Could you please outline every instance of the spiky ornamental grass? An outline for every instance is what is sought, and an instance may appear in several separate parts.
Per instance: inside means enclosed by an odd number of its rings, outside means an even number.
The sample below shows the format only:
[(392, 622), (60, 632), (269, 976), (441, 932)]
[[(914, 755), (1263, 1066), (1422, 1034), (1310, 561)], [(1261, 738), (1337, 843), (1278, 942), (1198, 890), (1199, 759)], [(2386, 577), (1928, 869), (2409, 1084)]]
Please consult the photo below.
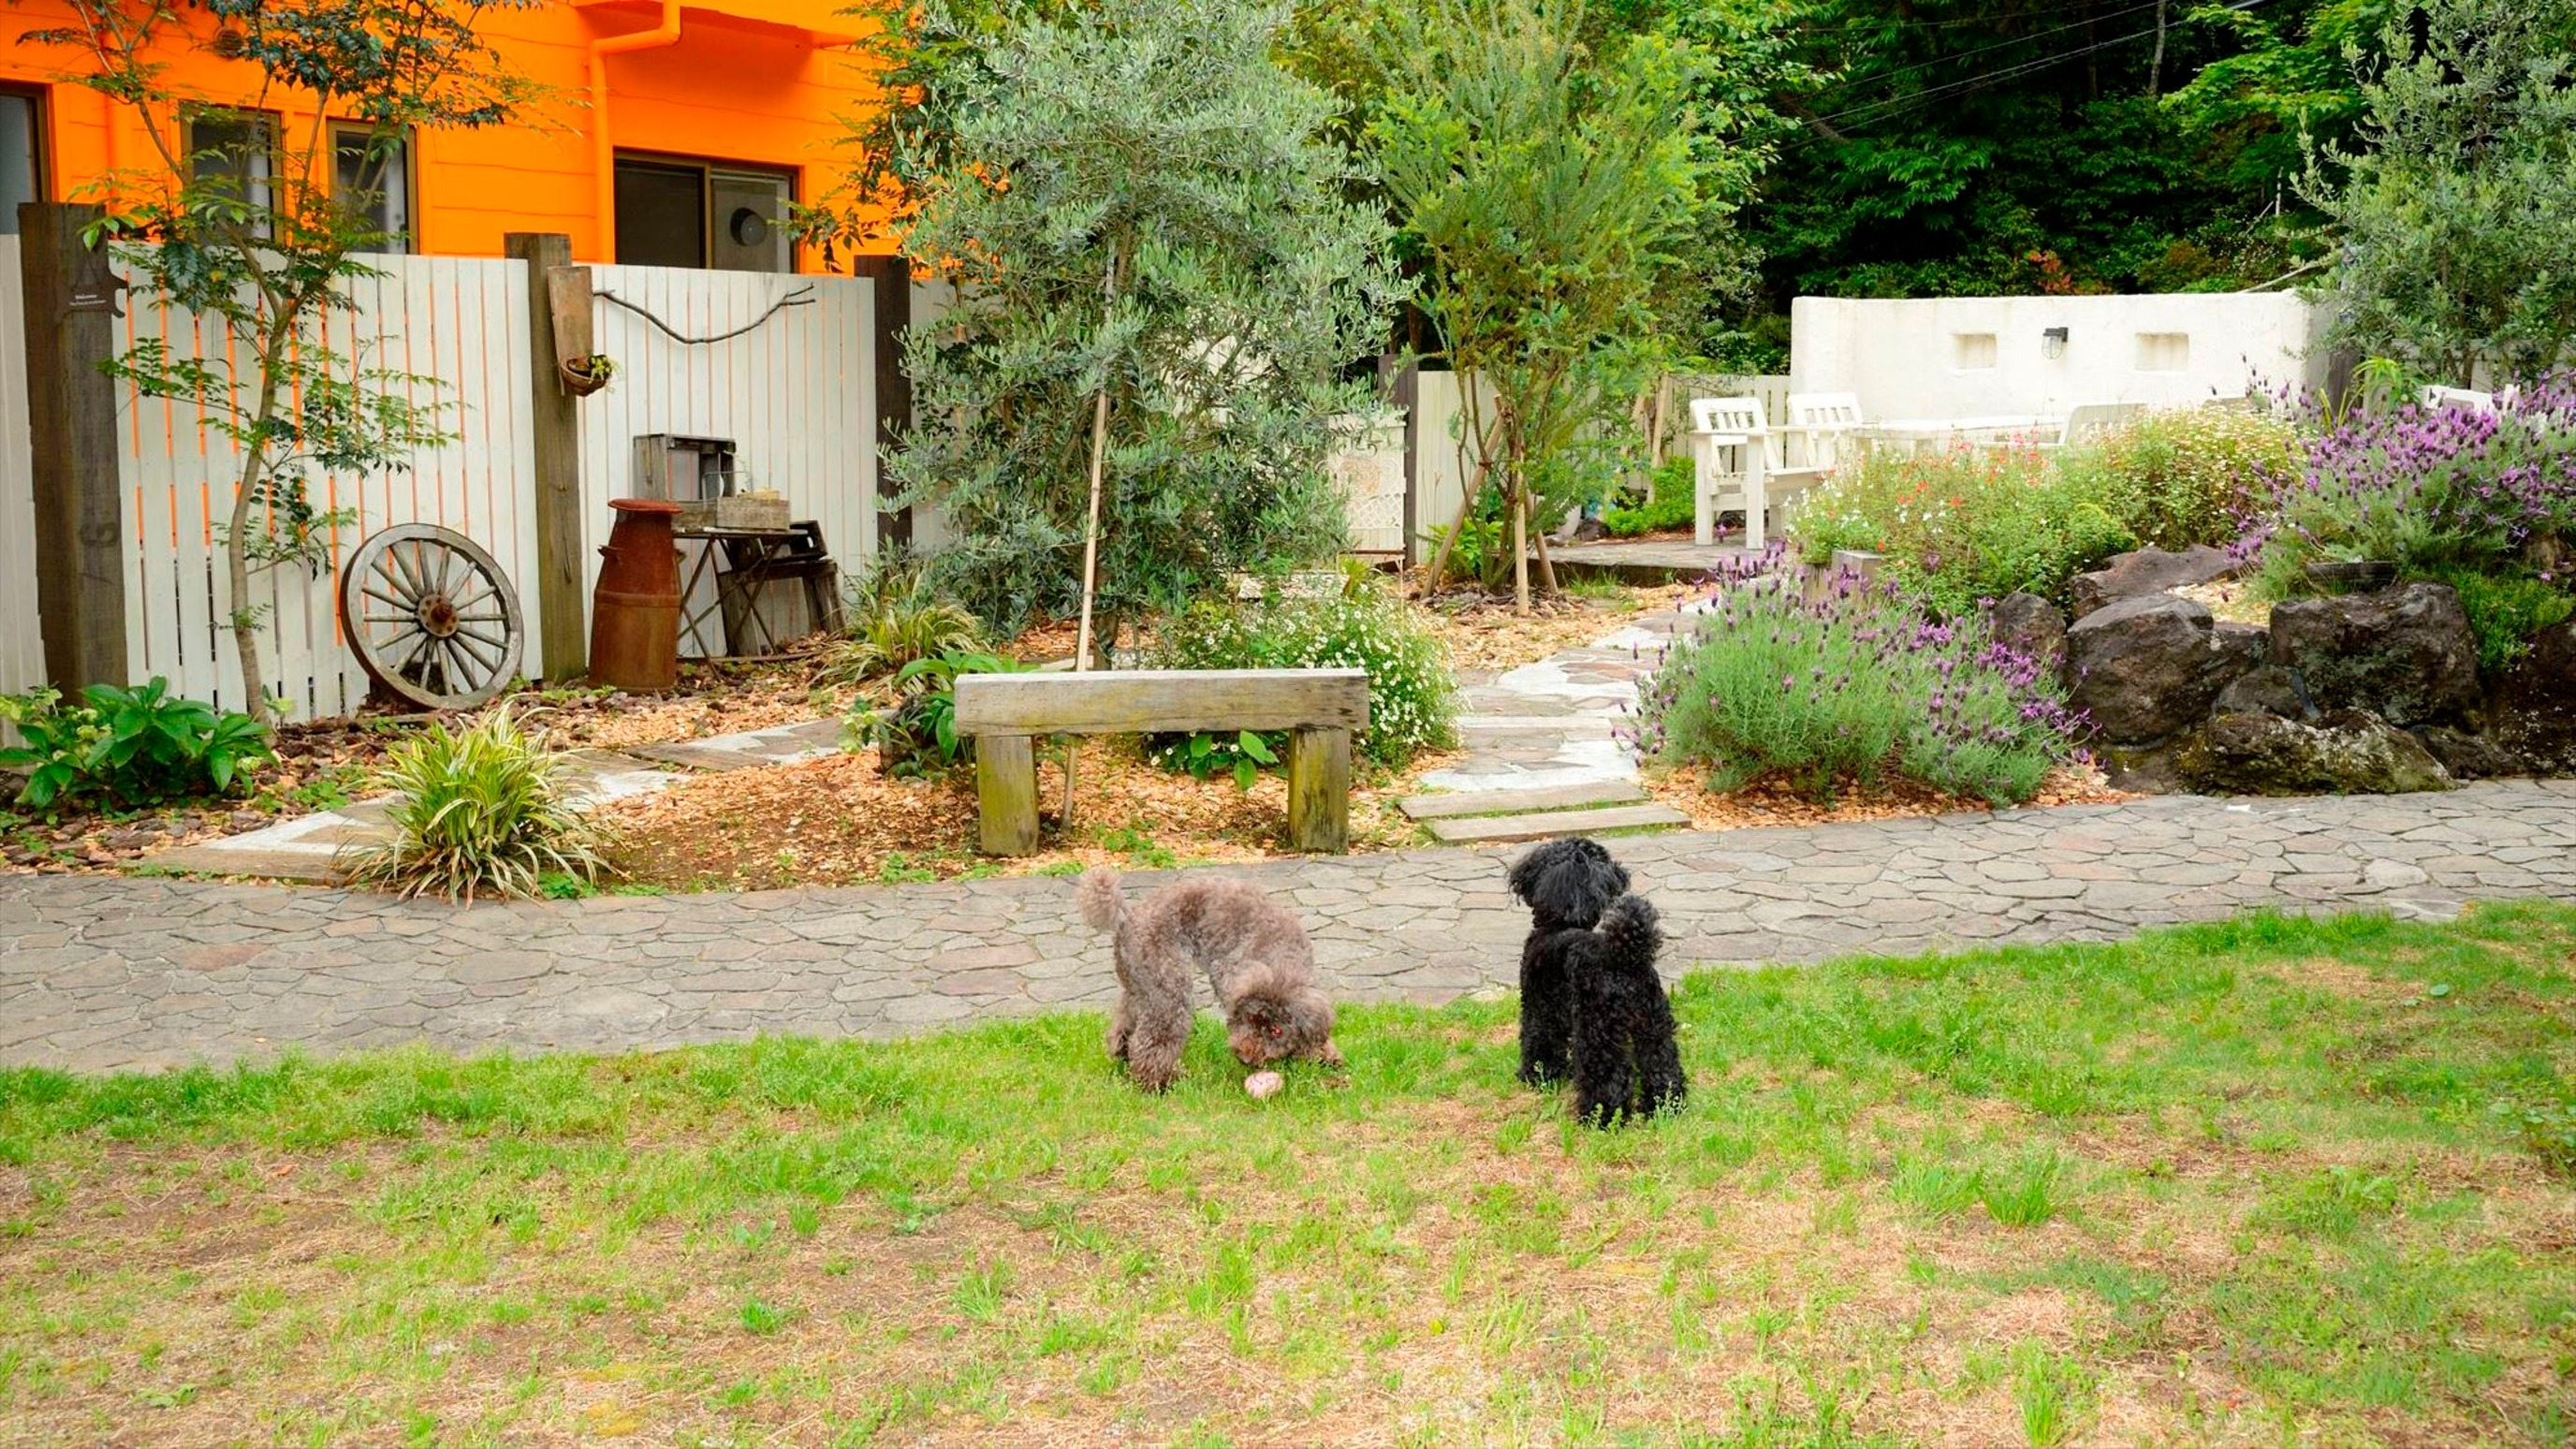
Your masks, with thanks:
[(566, 757), (519, 729), (506, 706), (459, 731), (440, 724), (392, 749), (376, 783), (400, 797), (388, 813), (396, 835), (391, 841), (352, 853), (349, 882), (409, 897), (434, 896), (470, 902), (479, 894), (533, 899), (552, 875), (589, 883), (611, 869), (598, 853), (606, 842), (606, 829), (572, 803), (565, 778)]

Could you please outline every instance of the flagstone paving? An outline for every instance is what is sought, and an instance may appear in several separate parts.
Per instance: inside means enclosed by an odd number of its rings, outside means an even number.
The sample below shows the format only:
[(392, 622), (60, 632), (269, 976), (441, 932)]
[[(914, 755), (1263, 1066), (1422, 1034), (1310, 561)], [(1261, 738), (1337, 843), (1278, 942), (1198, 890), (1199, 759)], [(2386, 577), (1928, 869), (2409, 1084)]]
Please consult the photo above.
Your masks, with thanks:
[[(424, 1042), (455, 1050), (659, 1047), (772, 1033), (883, 1036), (1073, 1006), (1102, 1007), (1115, 990), (1105, 943), (1077, 923), (1071, 881), (1059, 878), (450, 907), (335, 891), (152, 878), (0, 876), (0, 1062), (105, 1070)], [(2576, 782), (2493, 782), (2436, 795), (2248, 801), (2174, 797), (2106, 805), (1620, 840), (1614, 847), (1662, 909), (1674, 940), (1666, 965), (1809, 961), (1856, 951), (1902, 953), (1972, 942), (2114, 939), (2153, 924), (2215, 918), (2260, 905), (2297, 911), (2376, 907), (2414, 916), (2447, 917), (2468, 899), (2537, 896), (2576, 901)], [(1439, 1000), (1511, 984), (1525, 919), (1502, 888), (1508, 850), (1437, 849), (1226, 868), (1290, 900), (1314, 930), (1322, 973), (1341, 1000)]]

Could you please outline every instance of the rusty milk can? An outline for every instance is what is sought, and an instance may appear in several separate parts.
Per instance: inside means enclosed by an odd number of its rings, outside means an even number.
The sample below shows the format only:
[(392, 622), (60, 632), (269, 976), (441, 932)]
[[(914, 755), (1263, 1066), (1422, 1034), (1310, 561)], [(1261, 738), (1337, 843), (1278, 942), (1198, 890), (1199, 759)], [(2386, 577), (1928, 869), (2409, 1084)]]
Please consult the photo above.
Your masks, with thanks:
[(679, 555), (673, 531), (680, 504), (654, 500), (616, 499), (609, 504), (617, 514), (608, 542), (599, 549), (604, 563), (594, 587), (590, 674), (594, 681), (628, 691), (665, 691), (677, 686), (678, 635), (681, 606)]

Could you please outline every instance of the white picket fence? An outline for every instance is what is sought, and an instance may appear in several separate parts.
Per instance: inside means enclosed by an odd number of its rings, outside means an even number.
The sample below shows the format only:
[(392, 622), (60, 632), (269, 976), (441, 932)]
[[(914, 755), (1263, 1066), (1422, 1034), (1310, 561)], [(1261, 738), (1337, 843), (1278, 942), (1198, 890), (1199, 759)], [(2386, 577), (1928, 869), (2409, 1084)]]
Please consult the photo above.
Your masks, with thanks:
[[(875, 545), (876, 452), (870, 283), (858, 280), (616, 267), (595, 269), (593, 284), (650, 310), (686, 337), (707, 337), (745, 327), (793, 291), (811, 296), (729, 341), (683, 345), (614, 303), (596, 302), (594, 346), (621, 364), (614, 383), (581, 404), (585, 597), (609, 523), (608, 500), (634, 492), (634, 436), (660, 432), (735, 439), (753, 484), (785, 493), (795, 518), (821, 520), (827, 545), (849, 567)], [(266, 571), (251, 584), (270, 684), (302, 718), (345, 713), (363, 701), (368, 685), (338, 626), (337, 569), (368, 534), (405, 521), (442, 524), (482, 543), (512, 580), (530, 622), (521, 663), (532, 674), (545, 667), (535, 629), (535, 496), (527, 275), (515, 260), (384, 258), (383, 275), (354, 283), (355, 314), (332, 317), (327, 342), (354, 366), (382, 367), (439, 380), (412, 390), (415, 402), (449, 404), (443, 429), (456, 436), (392, 474), (314, 479), (311, 499), (318, 510), (354, 509), (357, 522), (332, 532), (329, 563), (315, 574), (291, 567)], [(143, 397), (128, 388), (120, 401), (121, 474), (129, 534), (126, 574), (129, 675), (165, 677), (178, 693), (237, 709), (245, 696), (228, 631), (231, 606), (220, 541), (238, 473), (238, 455), (195, 405)], [(44, 677), (36, 603), (17, 239), (0, 237), (0, 690), (30, 688)], [(123, 325), (122, 343), (159, 338), (179, 355), (220, 362), (229, 351), (221, 326), (140, 303)]]

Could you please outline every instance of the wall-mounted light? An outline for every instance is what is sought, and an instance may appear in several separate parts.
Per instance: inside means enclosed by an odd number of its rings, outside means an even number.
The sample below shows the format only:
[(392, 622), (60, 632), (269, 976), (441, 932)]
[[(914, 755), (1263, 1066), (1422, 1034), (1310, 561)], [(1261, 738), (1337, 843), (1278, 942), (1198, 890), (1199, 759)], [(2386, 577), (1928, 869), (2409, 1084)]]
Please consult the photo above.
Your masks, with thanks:
[(2042, 349), (2044, 357), (2051, 360), (2062, 358), (2066, 352), (2069, 338), (2069, 329), (2061, 326), (2048, 328), (2043, 331), (2043, 340)]

